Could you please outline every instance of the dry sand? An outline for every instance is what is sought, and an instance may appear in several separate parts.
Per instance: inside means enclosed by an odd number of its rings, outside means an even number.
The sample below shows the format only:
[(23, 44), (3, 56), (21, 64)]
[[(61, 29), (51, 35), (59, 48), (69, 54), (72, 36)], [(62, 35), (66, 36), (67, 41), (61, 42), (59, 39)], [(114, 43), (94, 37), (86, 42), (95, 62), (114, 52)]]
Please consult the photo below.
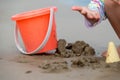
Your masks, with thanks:
[[(30, 55), (26, 55), (20, 54), (17, 56), (13, 58), (8, 59), (0, 58), (0, 65), (1, 63), (0, 70), (0, 80), (39, 80), (78, 80), (120, 80), (120, 62), (110, 64), (106, 64), (105, 62), (105, 58), (103, 57), (96, 57), (94, 49), (88, 44), (86, 42), (82, 41), (77, 41), (74, 43), (67, 43), (64, 39), (60, 39), (58, 42), (58, 48), (55, 54), (49, 55), (51, 54), (44, 54)], [(77, 52), (79, 50), (82, 52)], [(71, 44), (73, 45), (70, 45)]]

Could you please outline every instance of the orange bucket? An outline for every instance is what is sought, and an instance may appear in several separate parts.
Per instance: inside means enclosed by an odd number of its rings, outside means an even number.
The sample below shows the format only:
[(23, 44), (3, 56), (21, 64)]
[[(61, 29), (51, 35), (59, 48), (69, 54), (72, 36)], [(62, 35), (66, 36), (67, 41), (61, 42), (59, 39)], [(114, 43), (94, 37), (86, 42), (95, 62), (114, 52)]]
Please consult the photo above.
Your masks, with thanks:
[[(12, 16), (12, 20), (16, 21), (15, 34), (15, 42), (17, 47), (22, 53), (27, 54), (34, 54), (39, 53), (48, 52), (52, 50), (55, 50), (57, 48), (57, 44), (56, 29), (55, 17), (54, 14), (57, 9), (56, 7), (50, 7), (48, 8), (44, 8), (37, 10), (30, 11), (19, 14)], [(23, 50), (23, 49), (20, 45), (18, 38), (18, 31), (19, 31), (23, 42), (25, 47), (25, 50)]]

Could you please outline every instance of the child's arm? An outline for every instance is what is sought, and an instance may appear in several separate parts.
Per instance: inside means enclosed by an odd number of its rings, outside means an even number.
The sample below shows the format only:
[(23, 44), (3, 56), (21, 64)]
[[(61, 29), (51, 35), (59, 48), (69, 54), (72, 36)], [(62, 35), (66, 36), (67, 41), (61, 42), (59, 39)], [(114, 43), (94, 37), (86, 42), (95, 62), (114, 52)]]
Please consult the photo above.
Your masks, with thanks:
[(87, 18), (85, 22), (87, 26), (91, 27), (94, 26), (102, 21), (106, 19), (106, 17), (104, 9), (104, 0), (93, 0), (89, 3), (88, 8), (93, 11), (97, 11), (99, 13), (100, 17), (100, 18), (97, 22), (93, 23), (91, 23)]
[(111, 0), (113, 1), (119, 5), (120, 5), (120, 0)]

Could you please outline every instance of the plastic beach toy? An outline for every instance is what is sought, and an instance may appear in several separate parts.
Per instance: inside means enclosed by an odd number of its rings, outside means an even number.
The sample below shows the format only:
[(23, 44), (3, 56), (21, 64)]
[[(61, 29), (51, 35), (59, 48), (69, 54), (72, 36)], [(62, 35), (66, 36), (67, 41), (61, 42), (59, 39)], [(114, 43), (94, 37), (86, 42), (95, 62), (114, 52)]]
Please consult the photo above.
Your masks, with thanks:
[(109, 42), (108, 47), (107, 55), (106, 59), (106, 63), (111, 63), (120, 61), (119, 55), (116, 48), (114, 43), (113, 42)]
[[(57, 47), (57, 43), (56, 30), (56, 26), (54, 13), (56, 12), (57, 8), (55, 7), (47, 7), (49, 8), (44, 8), (37, 10), (30, 11), (14, 15), (13, 17), (12, 15), (12, 20), (16, 21), (15, 34), (15, 41), (16, 45), (19, 50), (20, 51), (25, 54), (34, 54), (38, 53), (37, 54), (50, 51), (53, 50), (55, 50)], [(25, 50), (23, 50), (23, 49), (20, 45), (20, 43), (18, 39), (18, 31), (19, 31), (23, 42), (25, 47)]]

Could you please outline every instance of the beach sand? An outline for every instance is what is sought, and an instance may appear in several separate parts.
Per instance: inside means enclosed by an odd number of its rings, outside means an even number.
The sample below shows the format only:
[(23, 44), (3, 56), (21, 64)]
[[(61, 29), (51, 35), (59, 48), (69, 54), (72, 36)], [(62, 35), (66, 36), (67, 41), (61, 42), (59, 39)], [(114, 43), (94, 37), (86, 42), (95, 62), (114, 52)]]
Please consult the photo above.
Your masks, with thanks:
[[(120, 62), (113, 63), (109, 64), (105, 63), (105, 58), (103, 57), (98, 57), (95, 55), (94, 48), (90, 48), (92, 47), (88, 44), (82, 41), (77, 41), (73, 44), (72, 42), (72, 47), (69, 45), (66, 46), (64, 45), (68, 43), (63, 39), (60, 39), (58, 42), (58, 48), (55, 54), (47, 54), (43, 53), (43, 54), (30, 55), (26, 55), (20, 54), (14, 57), (8, 58), (0, 58), (0, 79), (3, 80), (25, 80), (48, 80), (46, 79), (53, 80), (63, 80), (61, 79), (70, 80), (79, 80), (77, 79), (86, 80), (107, 80), (111, 80), (116, 79), (114, 80), (119, 80), (120, 72)], [(79, 53), (76, 51), (80, 50), (81, 52)], [(81, 51), (82, 48), (84, 48), (85, 49)]]
[[(89, 67), (85, 68), (81, 67), (72, 68), (68, 69), (66, 68), (58, 70), (53, 70), (54, 68), (52, 70), (48, 71), (41, 69), (40, 66), (41, 63), (46, 61), (50, 59), (47, 57), (47, 59), (44, 57), (46, 60), (37, 59), (42, 57), (34, 56), (27, 56), (19, 55), (21, 56), (17, 57), (17, 61), (5, 60), (4, 59), (0, 60), (0, 65), (1, 63), (0, 70), (0, 79), (3, 80), (32, 80), (59, 80), (63, 79), (68, 80), (74, 80), (72, 79), (76, 80), (80, 79), (81, 80), (102, 80), (100, 79), (105, 80), (119, 80), (120, 76), (120, 70), (115, 67), (112, 67), (112, 68), (108, 66), (105, 68), (93, 68)], [(56, 57), (52, 57), (52, 61), (53, 59), (57, 62), (61, 61), (61, 59), (56, 59)], [(24, 60), (24, 61), (22, 60), (23, 58)], [(22, 57), (21, 59), (19, 58)], [(51, 61), (51, 56), (50, 58)]]
[[(99, 56), (95, 57), (94, 55), (100, 55), (103, 51), (107, 50), (107, 46), (109, 41), (113, 41), (116, 45), (120, 45), (120, 42), (114, 31), (107, 20), (102, 23), (96, 27), (92, 28), (86, 28), (84, 25), (84, 19), (79, 13), (71, 11), (71, 6), (66, 5), (61, 3), (56, 0), (57, 1), (49, 0), (29, 0), (29, 3), (28, 0), (10, 0), (1, 0), (0, 3), (0, 15), (1, 13), (0, 20), (0, 80), (52, 80), (120, 80), (120, 68), (119, 63), (110, 64), (106, 64), (105, 62), (105, 58)], [(11, 20), (11, 16), (15, 15), (15, 14), (23, 12), (37, 9), (46, 7), (50, 7), (48, 6), (55, 6), (59, 9), (56, 13), (57, 35), (58, 40), (61, 39), (65, 39), (67, 42), (72, 43), (78, 41), (84, 41), (90, 45), (94, 50), (90, 51), (90, 54), (91, 55), (82, 55), (82, 58), (81, 55), (80, 51), (76, 51), (75, 47), (74, 46), (73, 51), (77, 53), (77, 52), (80, 54), (74, 54), (70, 55), (71, 51), (68, 51), (67, 55), (61, 54), (50, 55), (46, 54), (38, 55), (24, 55), (19, 52), (16, 48), (16, 46), (14, 40), (14, 32), (15, 22)], [(90, 49), (86, 48), (86, 51)], [(59, 50), (63, 51), (64, 54), (64, 50)]]

